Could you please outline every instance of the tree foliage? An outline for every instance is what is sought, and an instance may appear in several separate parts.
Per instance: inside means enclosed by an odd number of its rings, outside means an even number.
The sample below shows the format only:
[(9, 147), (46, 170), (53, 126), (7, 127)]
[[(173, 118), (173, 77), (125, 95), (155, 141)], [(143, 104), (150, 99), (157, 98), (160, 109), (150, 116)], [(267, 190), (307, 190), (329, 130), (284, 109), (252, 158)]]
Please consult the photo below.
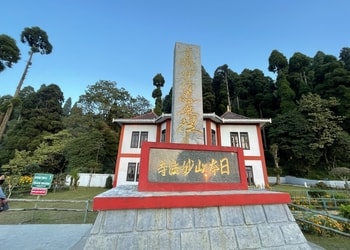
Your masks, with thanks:
[(6, 67), (11, 68), (14, 63), (17, 63), (20, 58), (20, 51), (16, 44), (16, 41), (8, 35), (4, 34), (0, 35), (0, 72), (4, 70), (5, 70)]
[(341, 62), (345, 64), (344, 65), (345, 69), (350, 70), (350, 49), (349, 47), (345, 47), (341, 49), (339, 57)]
[[(32, 64), (32, 57), (34, 53), (49, 54), (51, 53), (53, 48), (48, 39), (48, 36), (45, 31), (36, 26), (31, 28), (26, 28), (22, 31), (21, 36), (21, 42), (26, 43), (30, 46), (29, 58), (26, 64), (24, 71), (18, 84), (15, 92), (13, 97), (15, 100), (18, 96), (23, 84), (29, 68)], [(6, 128), (7, 124), (10, 119), (14, 108), (14, 105), (11, 103), (8, 107), (2, 119), (0, 126), (0, 142), (2, 138)]]
[(330, 174), (343, 180), (349, 180), (350, 178), (350, 168), (344, 167), (335, 167), (337, 168), (333, 168), (330, 172)]
[(280, 74), (286, 72), (287, 69), (288, 71), (288, 61), (286, 57), (280, 52), (277, 50), (273, 50), (270, 55), (269, 60), (268, 58), (269, 63), (268, 70), (274, 73)]
[(128, 91), (123, 88), (117, 88), (116, 82), (112, 81), (100, 80), (93, 85), (89, 85), (87, 91), (86, 89), (85, 94), (81, 95), (77, 103), (77, 107), (79, 107), (85, 115), (91, 115), (95, 117), (98, 117), (105, 121), (111, 116), (112, 111), (114, 118), (128, 117), (132, 117), (150, 110), (150, 104), (144, 97), (138, 96), (135, 98), (130, 95)]
[[(273, 50), (268, 58), (269, 70), (277, 75), (275, 79), (265, 75), (261, 69), (245, 69), (240, 73), (235, 72), (226, 64), (217, 67), (212, 78), (202, 65), (202, 79), (203, 109), (206, 114), (214, 112), (219, 116), (229, 111), (251, 118), (272, 118), (272, 123), (263, 128), (264, 145), (268, 167), (275, 169), (276, 174), (284, 173), (297, 176), (322, 178), (321, 175), (331, 173), (332, 169), (347, 167), (350, 159), (350, 89), (349, 48), (343, 48), (338, 57), (319, 51), (313, 56), (308, 56), (296, 51), (288, 60), (279, 50)], [(19, 173), (29, 173), (35, 171), (48, 171), (54, 173), (67, 173), (79, 171), (94, 173), (113, 173), (118, 146), (120, 129), (112, 120), (116, 118), (128, 118), (137, 116), (151, 111), (151, 106), (148, 100), (141, 96), (132, 97), (125, 88), (118, 88), (115, 81), (101, 80), (89, 86), (74, 105), (69, 97), (65, 103), (63, 94), (57, 84), (43, 85), (36, 91), (30, 86), (23, 88), (14, 96), (0, 96), (0, 121), (5, 115), (10, 105), (13, 109), (6, 127), (6, 133), (0, 145), (0, 162), (1, 166)], [(154, 89), (151, 96), (156, 99), (154, 110), (159, 114), (171, 112), (172, 98), (172, 88), (162, 99), (162, 90), (165, 80), (159, 72), (153, 79)], [(23, 32), (23, 40), (30, 45), (31, 53), (51, 53), (52, 45), (44, 42), (48, 36), (36, 29), (31, 28)]]
[(53, 47), (49, 41), (48, 36), (46, 32), (40, 28), (36, 26), (30, 28), (28, 27), (23, 30), (21, 34), (21, 42), (24, 43), (28, 43), (29, 47), (30, 47), (32, 52), (35, 53), (46, 54), (50, 54), (52, 51)]
[(153, 90), (152, 95), (152, 96), (155, 100), (155, 107), (154, 112), (158, 115), (160, 115), (162, 112), (162, 94), (161, 87), (163, 87), (165, 82), (165, 80), (161, 73), (159, 73), (155, 75), (153, 79), (153, 85), (157, 88)]
[(210, 113), (214, 112), (215, 108), (215, 94), (213, 90), (212, 81), (210, 76), (206, 71), (204, 67), (202, 65), (201, 69), (202, 77), (202, 85), (203, 105), (203, 112), (206, 113)]

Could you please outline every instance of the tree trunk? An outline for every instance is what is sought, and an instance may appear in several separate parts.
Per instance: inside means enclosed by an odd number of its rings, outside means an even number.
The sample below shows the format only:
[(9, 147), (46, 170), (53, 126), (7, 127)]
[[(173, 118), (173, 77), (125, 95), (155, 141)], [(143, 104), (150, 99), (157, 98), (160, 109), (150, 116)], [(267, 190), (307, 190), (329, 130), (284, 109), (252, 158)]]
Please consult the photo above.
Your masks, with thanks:
[(275, 166), (276, 178), (276, 184), (280, 184), (280, 178), (281, 170), (279, 166), (278, 149), (278, 145), (276, 144), (274, 144), (270, 146), (270, 151), (272, 155), (274, 162)]
[(225, 72), (225, 80), (226, 84), (227, 98), (228, 103), (227, 106), (227, 112), (231, 112), (231, 103), (228, 84), (227, 73), (227, 69)]
[[(2, 139), (8, 122), (9, 121), (14, 108), (13, 103), (11, 103), (8, 108), (2, 120), (0, 127), (0, 143)], [(14, 95), (13, 98), (17, 98), (18, 95), (20, 91), (29, 68), (30, 67), (33, 54), (33, 53), (32, 49), (29, 54), (30, 55), (23, 73), (19, 83), (18, 84)]]
[(8, 107), (4, 117), (3, 118), (2, 122), (0, 126), (0, 143), (2, 140), (2, 138), (4, 134), (6, 127), (7, 123), (10, 119), (11, 114), (12, 114), (13, 109), (13, 105), (11, 102)]

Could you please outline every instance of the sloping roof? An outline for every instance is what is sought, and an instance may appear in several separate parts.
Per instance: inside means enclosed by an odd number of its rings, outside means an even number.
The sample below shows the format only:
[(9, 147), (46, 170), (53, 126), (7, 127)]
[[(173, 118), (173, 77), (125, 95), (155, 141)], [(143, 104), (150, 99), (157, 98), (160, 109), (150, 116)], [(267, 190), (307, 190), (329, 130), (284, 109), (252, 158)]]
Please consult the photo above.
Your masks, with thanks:
[(124, 124), (150, 124), (155, 123), (155, 122), (158, 117), (152, 110), (151, 112), (131, 118), (125, 118), (113, 119), (112, 122), (115, 122), (119, 124), (119, 125)]
[(249, 118), (245, 116), (234, 113), (230, 111), (227, 111), (220, 117), (222, 121), (222, 123), (231, 124), (259, 124), (260, 127), (262, 127), (267, 123), (271, 123), (271, 119), (252, 118)]
[(158, 118), (158, 115), (156, 114), (152, 111), (148, 113), (146, 113), (129, 119), (154, 119)]
[(225, 112), (221, 117), (223, 119), (247, 119), (249, 118), (242, 115), (237, 114), (229, 111)]
[[(203, 118), (212, 120), (214, 122), (221, 124), (259, 124), (261, 128), (267, 123), (271, 123), (271, 119), (255, 119), (249, 118), (229, 111), (225, 113), (220, 117), (213, 113), (207, 114), (203, 114)], [(138, 116), (131, 118), (114, 119), (112, 120), (120, 125), (123, 124), (154, 124), (161, 123), (168, 119), (171, 119), (171, 114), (162, 114), (161, 116), (157, 116), (153, 111), (148, 113)]]

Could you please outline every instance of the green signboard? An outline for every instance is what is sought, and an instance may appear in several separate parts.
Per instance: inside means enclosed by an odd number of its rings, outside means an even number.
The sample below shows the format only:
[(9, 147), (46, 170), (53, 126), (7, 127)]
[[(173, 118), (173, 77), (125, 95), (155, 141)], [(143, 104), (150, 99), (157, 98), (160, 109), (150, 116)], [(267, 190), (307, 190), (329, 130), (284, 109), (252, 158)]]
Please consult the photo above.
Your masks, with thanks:
[(45, 188), (49, 189), (51, 186), (51, 185), (53, 178), (53, 174), (50, 174), (36, 173), (34, 176), (32, 183), (32, 188)]

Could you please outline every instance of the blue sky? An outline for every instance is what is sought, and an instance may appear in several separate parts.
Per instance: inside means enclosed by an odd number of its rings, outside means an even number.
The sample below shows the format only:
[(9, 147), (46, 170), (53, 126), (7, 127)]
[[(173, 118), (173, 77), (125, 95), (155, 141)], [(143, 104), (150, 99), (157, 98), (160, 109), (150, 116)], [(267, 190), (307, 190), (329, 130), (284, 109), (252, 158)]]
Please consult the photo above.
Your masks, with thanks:
[(20, 35), (24, 28), (37, 26), (46, 31), (54, 50), (48, 55), (35, 54), (30, 69), (23, 86), (32, 86), (37, 90), (43, 84), (57, 84), (63, 92), (66, 100), (70, 96), (74, 103), (87, 89), (88, 85), (92, 85), (101, 80), (115, 81), (118, 88), (124, 88), (133, 96), (145, 96), (154, 106), (154, 100), (151, 95), (154, 88), (152, 79), (159, 72), (165, 77), (165, 84), (162, 90), (165, 97), (172, 85), (173, 73), (173, 54), (176, 41), (200, 46), (202, 64), (212, 77), (217, 67), (226, 64), (235, 72), (240, 73), (244, 69), (260, 69), (267, 75), (273, 76), (268, 70), (268, 58), (273, 49), (277, 49), (289, 59), (296, 51), (312, 57), (319, 51), (337, 56), (343, 47), (350, 47), (350, 0), (289, 0), (207, 0), (203, 1), (195, 0), (79, 0), (38, 0), (34, 1), (12, 0), (1, 3), (0, 26), (0, 34), (7, 34), (16, 40), (21, 52), (21, 61), (12, 67), (0, 73), (0, 96), (8, 94), (13, 95), (28, 58), (29, 45), (20, 43)]

